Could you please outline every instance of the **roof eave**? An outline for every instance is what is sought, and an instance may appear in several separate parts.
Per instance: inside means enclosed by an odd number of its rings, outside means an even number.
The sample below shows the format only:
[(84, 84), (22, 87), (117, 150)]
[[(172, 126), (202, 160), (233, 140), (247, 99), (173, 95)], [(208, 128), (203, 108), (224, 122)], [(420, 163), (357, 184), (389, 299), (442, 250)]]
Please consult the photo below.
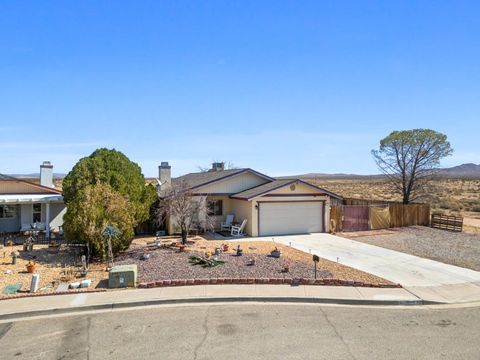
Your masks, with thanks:
[(19, 179), (14, 177), (8, 176), (8, 179), (1, 179), (0, 181), (11, 182), (17, 182), (24, 183), (37, 188), (45, 190), (49, 193), (58, 194), (63, 195), (63, 191), (59, 190), (42, 185), (38, 184), (25, 180)]
[(200, 188), (223, 180), (249, 172), (270, 181), (275, 181), (275, 179), (268, 176), (264, 174), (258, 172), (250, 168), (245, 168), (247, 169), (242, 169), (237, 172), (235, 172), (231, 174), (226, 175), (217, 179), (211, 180), (201, 184), (191, 187), (192, 190)]
[(328, 196), (339, 199), (343, 199), (341, 196), (329, 191), (311, 184), (301, 180), (302, 179), (292, 179), (292, 180), (286, 183), (282, 184), (277, 187), (268, 190), (260, 194), (246, 198), (232, 196), (231, 198), (252, 201), (256, 199), (266, 195), (274, 191), (287, 186), (300, 183), (303, 185), (319, 191)]

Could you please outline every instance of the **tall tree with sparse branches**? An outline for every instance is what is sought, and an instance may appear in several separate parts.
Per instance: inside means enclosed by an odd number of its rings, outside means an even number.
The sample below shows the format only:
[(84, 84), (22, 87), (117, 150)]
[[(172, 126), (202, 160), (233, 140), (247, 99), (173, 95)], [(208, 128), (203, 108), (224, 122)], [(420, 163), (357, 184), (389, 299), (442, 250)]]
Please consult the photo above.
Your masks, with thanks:
[(378, 150), (372, 150), (372, 154), (378, 167), (387, 178), (395, 191), (401, 194), (403, 203), (408, 204), (424, 196), (427, 183), (434, 175), (439, 166), (441, 159), (452, 154), (453, 150), (447, 140), (447, 136), (441, 133), (428, 129), (412, 129), (414, 130), (395, 131), (380, 141), (380, 146)]
[(167, 216), (180, 230), (183, 244), (186, 244), (188, 235), (194, 228), (205, 230), (211, 230), (214, 226), (214, 219), (208, 214), (205, 196), (195, 196), (189, 185), (183, 181), (182, 182), (174, 183), (160, 194), (159, 204), (157, 210), (157, 215), (158, 223), (161, 223)]

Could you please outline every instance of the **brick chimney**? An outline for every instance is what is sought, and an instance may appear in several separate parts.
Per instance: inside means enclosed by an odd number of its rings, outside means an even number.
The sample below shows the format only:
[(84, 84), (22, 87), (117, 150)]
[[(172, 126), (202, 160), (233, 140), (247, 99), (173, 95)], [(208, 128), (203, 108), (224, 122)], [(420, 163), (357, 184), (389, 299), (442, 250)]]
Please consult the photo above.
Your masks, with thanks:
[(54, 188), (53, 177), (53, 165), (49, 162), (51, 161), (44, 161), (40, 166), (40, 185), (52, 188)]

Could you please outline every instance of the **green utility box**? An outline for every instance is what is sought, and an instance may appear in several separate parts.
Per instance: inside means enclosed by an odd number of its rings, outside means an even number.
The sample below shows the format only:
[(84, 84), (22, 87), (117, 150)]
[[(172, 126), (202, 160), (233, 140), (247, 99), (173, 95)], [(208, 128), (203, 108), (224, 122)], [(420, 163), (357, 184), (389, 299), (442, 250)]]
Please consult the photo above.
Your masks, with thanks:
[(112, 267), (109, 273), (109, 288), (135, 287), (137, 280), (137, 265), (133, 264), (134, 265), (121, 265)]

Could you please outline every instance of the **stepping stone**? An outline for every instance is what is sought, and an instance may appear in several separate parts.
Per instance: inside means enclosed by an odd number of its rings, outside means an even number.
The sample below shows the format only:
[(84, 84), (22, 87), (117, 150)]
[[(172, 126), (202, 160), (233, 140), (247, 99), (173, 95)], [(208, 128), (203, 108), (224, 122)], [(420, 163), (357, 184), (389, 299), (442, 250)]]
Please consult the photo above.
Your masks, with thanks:
[(21, 289), (22, 285), (21, 283), (16, 283), (18, 284), (11, 284), (6, 286), (2, 292), (2, 294), (15, 294)]
[(62, 292), (67, 292), (69, 288), (69, 284), (67, 283), (62, 283), (60, 284), (59, 284), (56, 290), (57, 293)]

